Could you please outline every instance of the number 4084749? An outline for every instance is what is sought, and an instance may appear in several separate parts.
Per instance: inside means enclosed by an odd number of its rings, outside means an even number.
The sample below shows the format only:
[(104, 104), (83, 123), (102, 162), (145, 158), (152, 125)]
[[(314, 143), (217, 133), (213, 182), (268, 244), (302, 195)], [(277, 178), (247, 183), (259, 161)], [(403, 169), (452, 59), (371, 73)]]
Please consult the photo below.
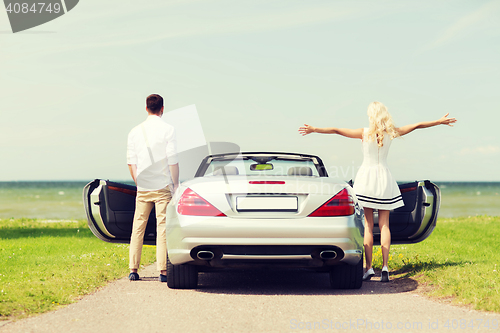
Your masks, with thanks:
[(17, 13), (15, 14), (21, 13), (25, 14), (29, 13), (40, 14), (44, 12), (47, 13), (59, 13), (61, 10), (61, 5), (58, 3), (33, 3), (30, 7), (30, 4), (26, 3), (9, 3), (6, 8), (7, 13)]
[(449, 319), (444, 322), (443, 327), (449, 329), (455, 329), (453, 330), (460, 329), (484, 329), (482, 328), (498, 330), (499, 326), (499, 323), (497, 319), (492, 319), (491, 321), (488, 319), (484, 320), (480, 319), (473, 319), (469, 320), (463, 319), (453, 319), (451, 320)]

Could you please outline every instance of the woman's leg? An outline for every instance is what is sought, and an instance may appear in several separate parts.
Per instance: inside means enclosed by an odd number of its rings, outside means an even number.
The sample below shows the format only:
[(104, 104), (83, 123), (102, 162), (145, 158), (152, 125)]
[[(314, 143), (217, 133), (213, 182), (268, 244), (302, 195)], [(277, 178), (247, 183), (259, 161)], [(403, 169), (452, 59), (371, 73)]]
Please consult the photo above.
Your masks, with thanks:
[(365, 219), (364, 238), (365, 261), (366, 263), (366, 271), (373, 267), (372, 266), (373, 238), (373, 228), (374, 224), (373, 219), (373, 209), (369, 208), (364, 208)]
[(389, 216), (390, 210), (379, 210), (378, 213), (379, 225), (381, 237), (381, 244), (383, 260), (383, 266), (388, 266), (389, 253), (390, 249), (391, 239), (391, 235), (389, 227)]

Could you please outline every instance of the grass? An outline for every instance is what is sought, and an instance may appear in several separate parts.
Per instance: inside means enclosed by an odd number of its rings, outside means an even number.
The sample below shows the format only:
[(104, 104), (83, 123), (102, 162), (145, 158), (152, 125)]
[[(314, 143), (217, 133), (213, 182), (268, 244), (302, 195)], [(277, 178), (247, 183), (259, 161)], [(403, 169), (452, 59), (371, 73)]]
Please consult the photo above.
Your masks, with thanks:
[[(458, 304), (469, 305), (478, 310), (500, 312), (500, 217), (480, 216), (471, 217), (439, 219), (437, 226), (432, 235), (422, 243), (408, 245), (395, 245), (391, 247), (389, 266), (393, 275), (405, 277), (413, 277), (421, 283), (431, 287), (428, 295), (433, 297), (450, 299), (454, 303)], [(382, 261), (380, 247), (374, 250), (374, 267), (381, 269)]]
[[(126, 276), (128, 272), (128, 244), (113, 244), (104, 242), (96, 238), (87, 227), (85, 221), (62, 223), (45, 223), (31, 219), (0, 219), (0, 281), (0, 320), (19, 318), (52, 310), (58, 307), (78, 300), (80, 296), (91, 293), (111, 280)], [(148, 264), (155, 261), (155, 248), (146, 246), (142, 253), (142, 264)]]

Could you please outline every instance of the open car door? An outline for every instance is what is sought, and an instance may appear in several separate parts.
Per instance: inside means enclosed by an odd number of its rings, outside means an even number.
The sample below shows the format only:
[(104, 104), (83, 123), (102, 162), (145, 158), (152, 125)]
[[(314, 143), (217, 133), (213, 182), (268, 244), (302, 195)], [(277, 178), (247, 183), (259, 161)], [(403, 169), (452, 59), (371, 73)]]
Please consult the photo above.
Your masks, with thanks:
[[(427, 179), (426, 181), (416, 181), (411, 183), (401, 184), (399, 186), (405, 205), (390, 212), (389, 223), (391, 234), (391, 244), (408, 244), (421, 242), (429, 236), (433, 231), (436, 225), (438, 213), (440, 205), (440, 191), (438, 187)], [(378, 224), (378, 215), (375, 210), (374, 217), (374, 245), (380, 245), (380, 230)]]
[[(135, 211), (136, 188), (135, 186), (104, 180), (97, 179), (85, 185), (83, 193), (83, 198), (89, 227), (96, 237), (104, 241), (115, 243), (130, 243), (134, 213)], [(156, 215), (154, 207), (148, 221), (144, 238), (144, 244), (156, 245)]]

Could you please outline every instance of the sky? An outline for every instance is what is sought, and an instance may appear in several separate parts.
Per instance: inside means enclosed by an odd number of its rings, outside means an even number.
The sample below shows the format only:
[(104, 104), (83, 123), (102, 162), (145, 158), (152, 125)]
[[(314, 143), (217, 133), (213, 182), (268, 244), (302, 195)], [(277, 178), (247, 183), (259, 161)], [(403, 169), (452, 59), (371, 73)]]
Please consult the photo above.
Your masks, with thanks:
[(378, 100), (387, 106), (397, 126), (438, 119), (448, 112), (459, 120), (454, 127), (442, 126), (419, 130), (393, 141), (388, 162), (396, 181), (428, 180), (437, 181), (500, 181), (500, 138), (498, 131), (500, 116), (500, 1), (282, 1), (186, 0), (170, 1), (82, 0), (70, 12), (41, 26), (13, 34), (5, 11), (0, 7), (0, 181), (33, 180), (92, 180), (96, 178), (127, 181), (130, 177), (126, 162), (127, 133), (146, 118), (145, 98), (153, 92), (165, 97), (165, 113), (195, 104), (206, 142), (221, 141), (236, 143), (244, 151), (271, 151), (313, 154), (322, 158), (331, 176), (346, 180), (353, 178), (362, 161), (361, 141), (333, 135), (313, 134), (303, 137), (296, 130), (305, 123), (318, 127), (362, 128), (368, 126), (367, 109), (370, 102)]

